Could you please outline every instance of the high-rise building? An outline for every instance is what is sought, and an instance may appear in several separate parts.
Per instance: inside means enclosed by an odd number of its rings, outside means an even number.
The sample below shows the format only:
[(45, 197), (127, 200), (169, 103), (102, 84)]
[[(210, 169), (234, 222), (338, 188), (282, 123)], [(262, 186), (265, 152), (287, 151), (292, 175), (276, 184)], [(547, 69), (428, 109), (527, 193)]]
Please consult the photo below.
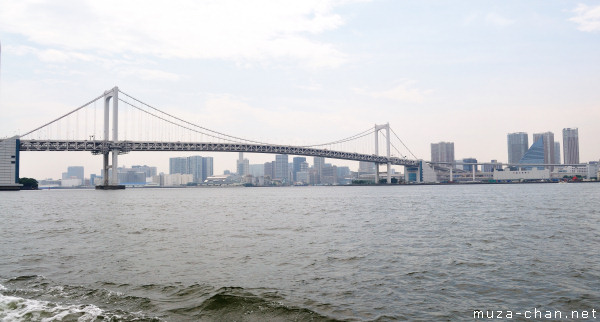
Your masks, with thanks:
[(203, 157), (199, 156), (192, 156), (187, 158), (188, 164), (188, 170), (187, 174), (192, 174), (193, 176), (193, 180), (195, 183), (199, 183), (203, 181), (204, 173), (203, 175), (204, 166), (204, 162)]
[(149, 178), (150, 178), (157, 175), (157, 169), (158, 168), (145, 165), (141, 166), (139, 165), (135, 165), (131, 168), (141, 172), (144, 172), (146, 177)]
[(264, 164), (250, 164), (249, 166), (250, 174), (254, 177), (256, 178), (261, 177), (265, 175), (264, 168)]
[(306, 158), (304, 157), (294, 157), (293, 160), (293, 177), (294, 181), (297, 181), (297, 172), (303, 171), (302, 170), (302, 163), (304, 163), (306, 162)]
[(578, 129), (565, 128), (563, 131), (563, 150), (564, 164), (577, 164), (580, 162), (579, 157)]
[(178, 157), (174, 158), (170, 158), (169, 161), (169, 174), (175, 174), (177, 173), (182, 174), (187, 174), (189, 173), (188, 164), (187, 158), (183, 157)]
[(207, 178), (213, 176), (214, 174), (214, 161), (213, 157), (203, 157), (203, 164), (202, 181), (207, 180)]
[(209, 177), (213, 175), (213, 157), (190, 156), (192, 157), (182, 157), (170, 158), (169, 161), (170, 169), (169, 174), (191, 174), (193, 178), (193, 182), (200, 183), (207, 179)]
[(314, 157), (313, 162), (314, 166), (313, 164), (314, 169), (317, 171), (318, 176), (320, 176), (325, 163), (325, 161), (323, 157)]
[(240, 176), (244, 176), (250, 174), (250, 167), (249, 160), (243, 158), (243, 152), (239, 152), (239, 157), (237, 161), (236, 162), (237, 174)]
[[(554, 142), (554, 134), (551, 132), (546, 132), (542, 133), (533, 133), (534, 142), (537, 142), (540, 138), (543, 140), (544, 158), (544, 164), (551, 164), (556, 163), (554, 159), (555, 158), (554, 147), (555, 147)], [(550, 171), (552, 171), (554, 167), (549, 167)]]
[(363, 161), (359, 161), (359, 167), (358, 172), (362, 174), (371, 174), (375, 173), (376, 169), (375, 163), (371, 162)]
[(431, 143), (431, 162), (455, 162), (454, 155), (454, 142), (440, 142), (438, 143)]
[(68, 179), (80, 179), (83, 185), (84, 179), (84, 167), (82, 166), (70, 166), (67, 168), (67, 172), (63, 173), (62, 174), (62, 178), (63, 180)]
[(288, 155), (283, 154), (285, 155), (276, 155), (275, 166), (275, 178), (287, 181), (289, 180), (288, 175)]
[(270, 179), (274, 179), (275, 177), (275, 162), (273, 161), (271, 162), (266, 162), (264, 165), (264, 175), (265, 177), (269, 177)]
[(555, 141), (554, 144), (554, 162), (555, 164), (559, 164), (561, 163), (560, 152), (560, 143)]
[(510, 133), (507, 135), (508, 157), (508, 164), (514, 164), (518, 163), (525, 154), (529, 148), (528, 141), (528, 137), (527, 133), (522, 132)]

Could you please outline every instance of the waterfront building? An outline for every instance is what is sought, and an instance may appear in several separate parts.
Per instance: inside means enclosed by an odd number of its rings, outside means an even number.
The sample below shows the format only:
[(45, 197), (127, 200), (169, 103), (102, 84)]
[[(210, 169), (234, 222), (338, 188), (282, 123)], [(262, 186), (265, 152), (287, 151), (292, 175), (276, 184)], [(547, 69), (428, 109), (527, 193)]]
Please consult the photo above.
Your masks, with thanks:
[(81, 180), (81, 181), (83, 185), (84, 179), (84, 167), (82, 166), (70, 166), (67, 168), (67, 172), (62, 173), (62, 179), (72, 179), (76, 178)]
[[(543, 138), (540, 137), (526, 152), (523, 156), (518, 163), (521, 164), (544, 164), (544, 151)], [(532, 168), (527, 166), (521, 169), (530, 169)], [(539, 167), (540, 169), (544, 169), (544, 167)]]
[(214, 175), (214, 161), (213, 157), (203, 157), (203, 163), (202, 182), (204, 182), (209, 177)]
[(483, 168), (482, 172), (491, 172), (502, 169), (502, 165), (496, 160), (490, 160), (492, 161), (488, 164), (484, 164), (482, 168)]
[(19, 190), (21, 186), (18, 182), (19, 178), (19, 141), (18, 137), (13, 137), (0, 140), (0, 190)]
[(323, 157), (314, 157), (313, 164), (314, 169), (316, 170), (318, 175), (320, 176), (325, 163), (325, 161)]
[(376, 170), (375, 162), (359, 161), (359, 167), (358, 172), (361, 174), (374, 174)]
[(304, 184), (309, 184), (310, 180), (309, 172), (307, 171), (298, 171), (297, 174), (296, 181), (301, 183)]
[(131, 167), (133, 169), (140, 172), (144, 172), (146, 177), (149, 178), (153, 177), (153, 176), (157, 175), (157, 167), (153, 167), (145, 165), (141, 166), (139, 165), (135, 165)]
[(243, 177), (246, 175), (250, 174), (250, 167), (249, 160), (243, 158), (243, 152), (239, 152), (239, 157), (237, 161), (236, 162), (236, 167), (238, 176)]
[(579, 151), (578, 128), (564, 128), (563, 131), (563, 150), (564, 164), (577, 164), (580, 162), (579, 157)]
[(306, 158), (304, 157), (294, 157), (293, 160), (293, 179), (294, 181), (298, 181), (297, 176), (297, 172), (298, 172), (302, 171), (301, 166), (302, 168), (302, 163), (304, 163), (306, 162)]
[(266, 162), (264, 165), (264, 175), (265, 177), (269, 177), (269, 179), (274, 179), (275, 177), (275, 162), (273, 161), (269, 162)]
[(508, 164), (514, 164), (518, 163), (520, 159), (524, 156), (527, 151), (529, 147), (528, 142), (528, 137), (527, 133), (523, 132), (518, 132), (514, 133), (510, 133), (507, 135), (508, 157)]
[(455, 161), (454, 150), (454, 142), (441, 142), (437, 143), (431, 143), (431, 162), (447, 162), (451, 163)]
[(169, 159), (170, 169), (169, 174), (192, 174), (193, 182), (200, 183), (204, 182), (206, 178), (213, 175), (213, 157), (192, 156), (190, 157), (178, 157)]
[(193, 178), (193, 181), (197, 183), (201, 183), (203, 180), (203, 175), (204, 177), (203, 170), (203, 157), (199, 156), (192, 156), (187, 158), (187, 164), (188, 170), (185, 174), (192, 174)]
[(175, 158), (170, 158), (169, 161), (169, 174), (185, 174), (189, 173), (188, 164), (187, 158), (183, 157), (177, 157)]
[(501, 171), (493, 171), (493, 179), (501, 181), (517, 181), (540, 180), (546, 180), (550, 179), (550, 170), (546, 169), (538, 169), (534, 168), (530, 170), (521, 170), (511, 171), (507, 170)]
[(285, 182), (289, 181), (288, 172), (289, 174), (288, 155), (283, 154), (281, 155), (276, 155), (275, 166), (275, 179), (281, 179), (283, 183), (285, 180)]
[(146, 185), (146, 173), (133, 168), (126, 168), (122, 167), (117, 169), (118, 173), (118, 180), (119, 184), (126, 185)]
[(433, 183), (438, 181), (437, 175), (435, 171), (431, 165), (427, 163), (420, 159), (417, 166), (405, 167), (404, 181), (408, 183)]
[(249, 167), (250, 174), (254, 177), (257, 178), (265, 175), (265, 168), (264, 164), (250, 164)]
[(478, 166), (476, 165), (477, 161), (477, 159), (473, 158), (465, 158), (462, 160), (463, 164), (463, 170), (466, 171), (472, 172), (473, 170), (473, 166), (475, 169), (475, 171), (478, 171)]
[(338, 185), (337, 166), (333, 166), (329, 163), (327, 167), (326, 165), (322, 170), (321, 176), (320, 181), (321, 179), (321, 184), (330, 185)]
[(561, 163), (560, 152), (560, 143), (555, 141), (554, 144), (554, 156), (555, 164), (559, 164)]

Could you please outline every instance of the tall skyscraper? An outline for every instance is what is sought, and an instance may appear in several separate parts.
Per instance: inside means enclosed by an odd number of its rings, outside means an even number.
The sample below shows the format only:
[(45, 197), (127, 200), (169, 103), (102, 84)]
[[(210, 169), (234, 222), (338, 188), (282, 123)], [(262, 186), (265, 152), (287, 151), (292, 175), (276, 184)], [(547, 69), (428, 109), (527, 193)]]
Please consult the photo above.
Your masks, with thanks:
[(82, 166), (70, 166), (67, 168), (67, 172), (63, 173), (62, 175), (62, 179), (70, 179), (75, 178), (80, 179), (83, 184), (84, 180), (84, 167)]
[(518, 163), (525, 154), (529, 148), (528, 141), (528, 137), (527, 133), (523, 132), (518, 132), (516, 133), (510, 133), (507, 135), (508, 157), (508, 163), (513, 164)]
[(277, 179), (281, 179), (287, 181), (289, 180), (288, 175), (288, 155), (276, 155), (275, 166), (275, 178)]
[(203, 171), (203, 157), (199, 156), (192, 156), (187, 158), (188, 164), (188, 172), (186, 173), (194, 175), (193, 176), (193, 180), (195, 183), (199, 183), (203, 181), (203, 176), (204, 178)]
[[(534, 142), (538, 141), (541, 137), (543, 139), (544, 157), (544, 164), (551, 164), (556, 163), (554, 157), (555, 159), (554, 147), (555, 149), (554, 140), (554, 134), (551, 132), (546, 132), (542, 133), (533, 133)], [(548, 168), (552, 171), (553, 167)]]
[(183, 157), (178, 157), (174, 158), (170, 158), (169, 161), (169, 174), (185, 174), (189, 173), (187, 158)]
[(306, 158), (304, 157), (294, 157), (293, 160), (293, 177), (294, 181), (297, 181), (297, 172), (298, 172), (302, 171), (301, 166), (302, 168), (302, 163), (306, 161)]
[(272, 162), (268, 162), (264, 163), (264, 176), (273, 179), (275, 178), (275, 163), (273, 160)]
[(570, 129), (572, 128), (564, 128), (563, 131), (563, 155), (565, 164), (576, 164), (580, 163), (579, 156), (578, 128)]
[(431, 143), (431, 162), (455, 162), (454, 151), (454, 142), (440, 142), (438, 143)]
[(240, 176), (244, 176), (250, 174), (250, 167), (249, 160), (243, 158), (243, 152), (239, 152), (239, 157), (236, 163), (237, 173)]
[(555, 141), (554, 144), (554, 162), (555, 164), (559, 164), (561, 163), (560, 152), (560, 143)]
[(203, 181), (207, 179), (209, 177), (214, 175), (214, 161), (213, 157), (203, 157), (203, 166), (202, 179)]
[(213, 157), (190, 156), (192, 157), (178, 157), (169, 159), (169, 167), (170, 165), (169, 174), (193, 174), (193, 182), (199, 183), (203, 182), (208, 177), (213, 175)]
[(314, 165), (313, 166), (319, 176), (321, 175), (323, 167), (324, 167), (325, 161), (323, 157), (314, 157), (313, 161)]

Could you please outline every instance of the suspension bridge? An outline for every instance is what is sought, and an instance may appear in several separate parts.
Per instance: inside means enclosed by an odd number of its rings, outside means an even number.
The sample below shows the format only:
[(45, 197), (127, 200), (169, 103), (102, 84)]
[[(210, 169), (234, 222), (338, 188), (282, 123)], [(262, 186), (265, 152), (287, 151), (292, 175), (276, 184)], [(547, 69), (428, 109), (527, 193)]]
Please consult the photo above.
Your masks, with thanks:
[[(326, 143), (299, 146), (269, 143), (252, 140), (230, 135), (204, 127), (173, 115), (146, 103), (115, 87), (85, 104), (47, 123), (21, 135), (1, 141), (4, 146), (13, 139), (17, 155), (12, 157), (11, 161), (18, 175), (18, 151), (88, 151), (94, 154), (103, 156), (102, 174), (104, 182), (99, 189), (110, 189), (119, 188), (117, 170), (110, 173), (109, 169), (118, 169), (118, 155), (132, 152), (145, 151), (187, 151), (236, 152), (282, 154), (371, 162), (376, 164), (376, 181), (379, 182), (379, 166), (383, 164), (387, 165), (387, 182), (391, 184), (391, 165), (417, 167), (420, 161), (409, 150), (389, 124), (377, 125), (354, 135)], [(397, 148), (401, 145), (414, 159), (409, 159)], [(5, 171), (0, 171), (0, 180), (10, 181)], [(380, 154), (384, 149), (385, 155)]]

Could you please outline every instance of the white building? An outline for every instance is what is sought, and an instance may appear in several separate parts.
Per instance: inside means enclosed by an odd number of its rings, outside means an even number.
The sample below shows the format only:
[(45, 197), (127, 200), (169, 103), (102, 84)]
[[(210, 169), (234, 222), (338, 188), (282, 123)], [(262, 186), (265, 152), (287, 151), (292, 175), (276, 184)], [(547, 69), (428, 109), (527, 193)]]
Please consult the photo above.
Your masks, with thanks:
[(194, 174), (181, 174), (177, 173), (173, 174), (166, 174), (162, 173), (153, 177), (152, 183), (156, 185), (165, 186), (185, 186), (189, 183), (194, 183)]
[(530, 180), (546, 180), (550, 179), (550, 170), (547, 169), (541, 170), (535, 168), (531, 170), (508, 171), (510, 170), (498, 171), (493, 171), (493, 180), (509, 180), (513, 181)]
[(81, 179), (77, 178), (72, 178), (68, 179), (63, 179), (59, 182), (61, 182), (61, 187), (69, 188), (82, 186), (83, 183)]

